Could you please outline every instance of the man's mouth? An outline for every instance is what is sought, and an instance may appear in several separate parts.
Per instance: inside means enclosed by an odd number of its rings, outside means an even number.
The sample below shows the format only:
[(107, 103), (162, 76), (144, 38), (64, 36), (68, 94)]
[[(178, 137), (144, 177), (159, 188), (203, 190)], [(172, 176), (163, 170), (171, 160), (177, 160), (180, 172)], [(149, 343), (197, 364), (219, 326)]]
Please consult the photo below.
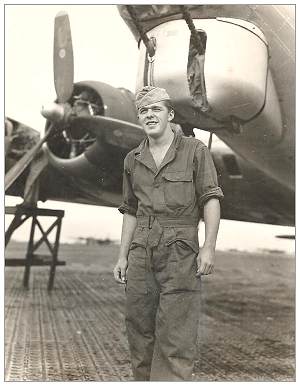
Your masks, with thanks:
[(153, 126), (157, 124), (159, 122), (155, 121), (149, 121), (145, 124), (148, 126)]

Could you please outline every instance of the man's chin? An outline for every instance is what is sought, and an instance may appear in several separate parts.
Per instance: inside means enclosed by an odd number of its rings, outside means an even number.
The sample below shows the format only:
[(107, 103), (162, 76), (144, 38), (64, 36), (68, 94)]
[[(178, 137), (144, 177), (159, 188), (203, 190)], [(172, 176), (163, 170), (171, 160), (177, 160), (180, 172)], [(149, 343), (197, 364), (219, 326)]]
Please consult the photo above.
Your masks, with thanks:
[(146, 130), (146, 134), (147, 136), (152, 138), (156, 138), (160, 136), (160, 132), (154, 129), (150, 130), (152, 129), (148, 130), (150, 129)]

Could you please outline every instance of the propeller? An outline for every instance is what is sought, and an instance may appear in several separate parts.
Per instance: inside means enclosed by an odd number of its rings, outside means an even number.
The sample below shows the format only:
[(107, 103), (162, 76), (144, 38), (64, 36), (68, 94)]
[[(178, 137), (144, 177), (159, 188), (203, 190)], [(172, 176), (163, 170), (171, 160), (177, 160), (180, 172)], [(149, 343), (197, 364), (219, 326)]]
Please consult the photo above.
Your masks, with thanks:
[[(54, 33), (54, 50), (53, 54), (54, 76), (55, 89), (57, 94), (57, 100), (60, 105), (66, 103), (71, 96), (73, 91), (74, 66), (73, 59), (73, 52), (70, 25), (68, 15), (64, 12), (59, 12), (55, 18)], [(14, 182), (29, 165), (38, 153), (43, 145), (51, 135), (56, 128), (57, 130), (57, 125), (51, 124), (45, 134), (34, 147), (23, 156), (5, 175), (5, 191), (7, 191)], [(59, 121), (63, 121), (65, 116), (65, 106), (59, 105), (52, 110), (54, 111), (45, 110), (45, 117), (48, 118), (54, 117), (53, 121), (59, 124)]]
[(81, 117), (76, 117), (72, 120), (72, 124), (74, 128), (77, 124), (80, 127), (84, 127), (88, 130), (92, 132), (99, 140), (114, 146), (117, 146), (128, 150), (135, 147), (143, 140), (145, 136), (144, 132), (140, 126), (136, 124), (129, 122), (109, 117), (99, 116), (83, 116)]
[(53, 130), (49, 130), (49, 132), (48, 130), (43, 138), (42, 138), (26, 153), (24, 155), (5, 175), (5, 192), (7, 191), (14, 182), (29, 165), (38, 153), (40, 150), (43, 144), (48, 138)]
[(73, 91), (74, 71), (73, 52), (70, 25), (68, 15), (64, 12), (59, 12), (55, 18), (54, 37), (53, 64), (54, 72), (54, 82), (58, 103), (64, 103), (68, 101), (71, 96)]
[[(119, 147), (128, 150), (138, 145), (144, 137), (144, 133), (140, 126), (130, 122), (100, 115), (78, 115), (75, 108), (69, 102), (73, 94), (74, 68), (73, 52), (70, 25), (68, 16), (65, 12), (61, 12), (56, 15), (54, 29), (53, 61), (54, 77), (54, 83), (57, 97), (56, 102), (42, 108), (41, 114), (50, 122), (45, 134), (33, 148), (29, 151), (9, 170), (5, 176), (5, 192), (29, 165), (41, 149), (44, 142), (51, 138), (52, 133), (62, 131), (67, 127), (80, 131), (84, 129), (91, 132), (97, 139), (98, 144), (105, 143)], [(80, 139), (71, 139), (71, 158), (76, 157), (77, 145), (81, 145), (86, 141), (92, 142), (93, 139), (84, 137)]]

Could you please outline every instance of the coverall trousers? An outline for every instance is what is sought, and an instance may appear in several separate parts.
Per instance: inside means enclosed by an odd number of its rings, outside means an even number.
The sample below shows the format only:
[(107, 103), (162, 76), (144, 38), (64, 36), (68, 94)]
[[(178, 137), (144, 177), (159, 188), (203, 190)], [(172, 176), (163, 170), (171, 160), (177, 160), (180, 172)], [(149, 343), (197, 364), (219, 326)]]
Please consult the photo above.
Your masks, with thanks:
[[(135, 380), (144, 381), (174, 381), (191, 380), (196, 352), (197, 334), (200, 312), (200, 280), (196, 275), (197, 266), (196, 261), (198, 250), (197, 244), (192, 243), (183, 235), (198, 231), (193, 227), (184, 227), (180, 229), (172, 227), (164, 227), (158, 246), (150, 247), (139, 241), (133, 243), (129, 252), (126, 293), (126, 325), (131, 356), (133, 373)], [(145, 240), (143, 232), (147, 232), (146, 228), (140, 228), (141, 235), (140, 240)]]

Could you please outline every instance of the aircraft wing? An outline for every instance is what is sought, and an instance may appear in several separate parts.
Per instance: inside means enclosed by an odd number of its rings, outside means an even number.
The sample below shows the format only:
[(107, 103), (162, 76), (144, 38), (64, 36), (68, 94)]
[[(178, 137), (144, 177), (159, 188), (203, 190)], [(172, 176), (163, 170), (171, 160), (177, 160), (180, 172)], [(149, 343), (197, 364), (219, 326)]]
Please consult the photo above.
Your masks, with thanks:
[[(64, 137), (55, 138), (55, 144), (48, 144), (41, 151), (48, 161), (39, 177), (39, 201), (52, 200), (102, 206), (118, 207), (122, 200), (122, 184), (123, 160), (129, 150), (116, 144), (110, 145), (106, 144), (107, 153), (98, 148), (89, 155), (84, 153), (74, 158), (62, 158), (57, 152), (55, 156), (53, 146), (60, 149), (62, 155), (66, 144)], [(222, 202), (222, 218), (226, 219), (283, 225), (294, 225), (294, 201), (287, 190), (274, 180), (267, 177), (242, 158), (235, 153), (221, 141), (217, 141), (212, 147), (211, 151), (218, 175), (219, 182), (225, 194), (225, 198)], [(6, 168), (10, 168), (28, 151), (36, 144), (39, 138), (39, 133), (25, 125), (15, 121), (9, 120), (13, 126), (12, 134), (14, 138), (6, 155)], [(32, 172), (30, 167), (16, 180), (6, 194), (24, 197), (24, 191), (28, 177)], [(137, 136), (136, 142), (140, 141), (141, 137)], [(67, 172), (63, 166), (67, 166)], [(32, 169), (36, 168), (33, 163)]]

